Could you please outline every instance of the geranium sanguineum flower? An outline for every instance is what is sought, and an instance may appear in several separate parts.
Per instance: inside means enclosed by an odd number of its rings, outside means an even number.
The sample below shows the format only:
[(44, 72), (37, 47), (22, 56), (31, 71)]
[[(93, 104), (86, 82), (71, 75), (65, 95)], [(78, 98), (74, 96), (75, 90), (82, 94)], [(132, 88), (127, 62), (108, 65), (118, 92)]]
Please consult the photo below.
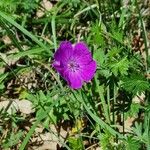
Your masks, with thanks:
[(53, 66), (59, 73), (67, 82), (71, 88), (76, 89), (81, 88), (83, 83), (86, 82), (90, 81), (93, 77), (95, 73), (96, 69), (96, 60), (95, 62), (92, 58), (92, 56), (88, 48), (85, 43), (81, 42), (78, 43), (73, 46), (69, 41), (63, 41), (62, 43), (61, 41), (60, 47), (59, 47), (54, 55), (54, 59)]

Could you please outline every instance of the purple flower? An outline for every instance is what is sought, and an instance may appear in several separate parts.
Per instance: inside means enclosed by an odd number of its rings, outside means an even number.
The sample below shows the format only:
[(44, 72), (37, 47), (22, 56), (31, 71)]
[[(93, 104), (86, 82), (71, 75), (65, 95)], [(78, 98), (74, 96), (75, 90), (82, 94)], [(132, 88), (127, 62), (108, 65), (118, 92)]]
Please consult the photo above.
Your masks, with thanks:
[(68, 83), (71, 88), (76, 89), (81, 88), (84, 81), (87, 82), (91, 80), (94, 76), (96, 69), (96, 61), (93, 60), (90, 52), (88, 48), (85, 43), (81, 42), (80, 42), (73, 46), (69, 41), (63, 41), (62, 43), (61, 41), (60, 47), (59, 47), (54, 55), (54, 59), (53, 66), (59, 73)]

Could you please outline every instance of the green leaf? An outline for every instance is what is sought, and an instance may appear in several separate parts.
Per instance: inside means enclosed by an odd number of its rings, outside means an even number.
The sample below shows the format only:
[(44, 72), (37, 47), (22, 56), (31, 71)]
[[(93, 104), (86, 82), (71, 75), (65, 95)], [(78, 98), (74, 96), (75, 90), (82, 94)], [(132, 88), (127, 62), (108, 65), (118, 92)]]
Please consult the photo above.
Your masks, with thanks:
[(69, 144), (69, 146), (71, 149), (72, 150), (82, 150), (83, 148), (82, 142), (80, 138), (72, 137), (71, 136), (68, 140)]
[(139, 109), (140, 111), (141, 105), (138, 103), (132, 103), (130, 107), (130, 110), (124, 114), (126, 115), (124, 116), (130, 117), (134, 117), (132, 116), (137, 117), (138, 117)]
[(140, 146), (140, 145), (139, 141), (130, 136), (128, 138), (127, 136), (126, 145), (126, 150), (139, 150)]
[(22, 57), (26, 56), (30, 56), (38, 54), (38, 55), (41, 54), (42, 51), (43, 53), (44, 49), (40, 47), (36, 47), (38, 48), (33, 48), (25, 51), (19, 52), (15, 54), (12, 54), (8, 56), (8, 59), (12, 59), (15, 58), (20, 59)]
[(105, 131), (105, 133), (100, 134), (99, 139), (100, 137), (100, 144), (102, 148), (102, 149), (106, 150), (111, 149), (112, 145), (111, 142), (111, 140), (112, 142), (114, 137), (107, 131)]
[(23, 136), (23, 132), (21, 131), (16, 132), (18, 133), (14, 133), (12, 132), (8, 140), (3, 144), (2, 145), (2, 146), (4, 149), (9, 148), (19, 143), (19, 141)]
[(121, 43), (123, 42), (123, 36), (122, 32), (118, 31), (114, 31), (116, 32), (113, 32), (112, 37), (116, 40)]
[(4, 73), (6, 74), (0, 74), (0, 83), (2, 83), (2, 82), (8, 75), (8, 73)]
[(123, 80), (122, 87), (127, 91), (130, 93), (131, 93), (135, 94), (133, 95), (140, 94), (145, 91), (148, 90), (150, 90), (150, 85), (148, 81), (143, 77), (140, 75), (133, 75), (129, 78), (126, 78)]
[(119, 56), (117, 55), (121, 52), (121, 48), (119, 47), (112, 47), (110, 51), (109, 49), (109, 52), (107, 54), (110, 59), (112, 59), (117, 56)]
[(147, 125), (146, 128), (143, 128), (143, 127), (142, 123), (139, 123), (135, 122), (135, 127), (132, 128), (132, 129), (134, 133), (137, 137), (138, 140), (142, 142), (143, 142), (148, 145), (149, 141), (149, 130), (150, 130)]
[(2, 82), (0, 85), (0, 90), (2, 90), (6, 87), (5, 86)]
[(104, 48), (106, 44), (105, 45), (105, 40), (103, 36), (103, 32), (106, 32), (106, 27), (105, 26), (101, 21), (101, 24), (99, 24), (98, 20), (96, 23), (95, 22), (91, 28), (92, 39), (92, 43), (94, 43), (99, 46), (103, 48)]
[(0, 8), (8, 11), (12, 13), (15, 12), (18, 4), (18, 1), (12, 0), (0, 0)]
[(112, 22), (111, 27), (112, 33), (109, 35), (118, 42), (122, 44), (123, 42), (123, 32), (120, 30), (119, 29), (115, 22)]
[(129, 62), (127, 58), (128, 57), (126, 57), (122, 59), (118, 61), (119, 60), (116, 60), (110, 64), (110, 68), (114, 75), (117, 76), (120, 74), (122, 75), (126, 75), (129, 73), (127, 72), (129, 68)]
[(100, 66), (103, 64), (106, 58), (106, 55), (104, 54), (104, 50), (100, 49), (96, 49), (94, 53), (94, 57), (93, 55), (94, 58), (97, 62), (98, 64), (99, 62)]

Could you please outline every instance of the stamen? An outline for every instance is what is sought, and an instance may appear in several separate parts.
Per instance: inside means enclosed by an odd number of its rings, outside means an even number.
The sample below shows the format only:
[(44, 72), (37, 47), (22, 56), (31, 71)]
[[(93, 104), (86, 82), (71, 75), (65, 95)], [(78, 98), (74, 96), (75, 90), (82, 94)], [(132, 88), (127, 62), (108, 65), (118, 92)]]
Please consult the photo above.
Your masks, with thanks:
[(67, 65), (70, 71), (75, 72), (78, 70), (80, 69), (78, 68), (80, 68), (78, 63), (74, 60), (70, 60), (68, 63), (68, 65)]

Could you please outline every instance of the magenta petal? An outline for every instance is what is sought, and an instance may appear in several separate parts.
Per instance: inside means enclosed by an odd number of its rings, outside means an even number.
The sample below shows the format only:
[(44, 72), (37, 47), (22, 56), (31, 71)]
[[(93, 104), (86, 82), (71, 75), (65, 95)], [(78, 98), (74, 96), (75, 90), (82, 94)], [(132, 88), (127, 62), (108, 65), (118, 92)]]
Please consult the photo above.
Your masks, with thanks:
[(90, 51), (89, 52), (88, 48), (85, 43), (81, 42), (80, 42), (75, 45), (73, 53), (75, 58), (77, 59), (75, 60), (79, 60), (78, 61), (82, 67), (82, 65), (87, 65), (88, 63), (92, 61), (92, 57)]
[(86, 44), (82, 42), (80, 42), (76, 44), (74, 48), (74, 53), (73, 51), (74, 56), (80, 56), (87, 55), (91, 56), (91, 54)]
[(78, 89), (82, 87), (82, 79), (79, 73), (71, 72), (67, 71), (66, 73), (65, 71), (65, 78), (67, 81), (70, 87), (74, 89)]
[(76, 57), (76, 59), (80, 65), (81, 67), (89, 64), (89, 62), (93, 61), (92, 57), (89, 55), (83, 55)]
[(72, 44), (68, 41), (64, 41), (62, 42), (61, 42), (60, 46), (57, 50), (54, 56), (54, 59), (57, 61), (63, 61), (69, 58), (73, 53), (73, 49)]
[(89, 63), (89, 64), (84, 66), (82, 72), (82, 74), (81, 75), (83, 80), (87, 82), (91, 80), (94, 76), (96, 69), (97, 66), (96, 61), (94, 61), (94, 60)]
[(60, 61), (54, 61), (52, 65), (61, 75), (62, 76), (63, 71), (63, 67), (61, 65)]

